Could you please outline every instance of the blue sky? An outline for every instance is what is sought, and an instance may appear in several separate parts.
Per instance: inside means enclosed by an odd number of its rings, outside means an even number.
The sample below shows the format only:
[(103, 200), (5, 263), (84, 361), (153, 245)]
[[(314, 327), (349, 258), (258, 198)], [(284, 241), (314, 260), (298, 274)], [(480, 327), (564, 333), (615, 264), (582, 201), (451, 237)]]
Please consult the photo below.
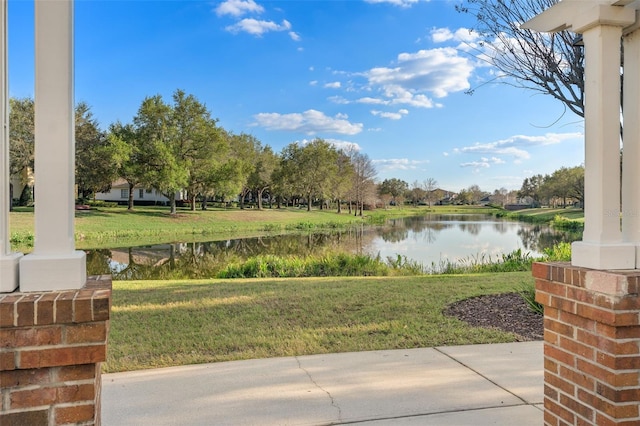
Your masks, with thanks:
[[(583, 121), (550, 97), (504, 84), (487, 83), (497, 72), (469, 54), (469, 47), (477, 41), (467, 29), (474, 25), (471, 17), (457, 13), (454, 7), (460, 0), (324, 0), (270, 1), (248, 0), (206, 1), (75, 1), (75, 98), (88, 103), (103, 129), (116, 120), (130, 123), (145, 96), (160, 94), (168, 101), (178, 87), (204, 102), (222, 127), (235, 133), (248, 132), (278, 151), (291, 142), (303, 143), (318, 137), (341, 146), (352, 144), (372, 159), (378, 171), (378, 180), (396, 177), (411, 183), (433, 177), (443, 189), (455, 191), (475, 185), (488, 192), (500, 188), (519, 189), (525, 177), (584, 164)], [(33, 97), (33, 1), (9, 0), (9, 30), (10, 96)], [(464, 92), (477, 87), (472, 96)]]

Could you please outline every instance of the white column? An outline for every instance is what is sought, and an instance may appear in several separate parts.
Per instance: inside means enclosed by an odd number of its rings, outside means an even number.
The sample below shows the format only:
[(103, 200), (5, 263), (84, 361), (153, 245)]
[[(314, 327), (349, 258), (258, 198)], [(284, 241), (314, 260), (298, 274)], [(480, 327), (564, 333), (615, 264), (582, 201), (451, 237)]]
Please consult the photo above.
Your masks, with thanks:
[(640, 157), (640, 107), (639, 103), (640, 97), (640, 29), (636, 29), (623, 37), (624, 55), (624, 82), (623, 91), (624, 95), (623, 106), (623, 163), (622, 186), (622, 224), (623, 240), (632, 243), (636, 246), (636, 268), (640, 268), (640, 192), (639, 188), (640, 182)]
[(583, 241), (572, 243), (572, 265), (600, 269), (635, 269), (635, 247), (629, 243), (623, 243), (620, 218), (620, 88), (620, 46), (623, 26), (634, 23), (621, 20), (620, 25), (603, 25), (598, 22), (590, 22), (588, 27), (581, 30), (576, 28), (576, 32), (582, 32), (585, 49), (585, 203), (584, 211), (585, 223)]
[(0, 162), (0, 292), (12, 292), (18, 287), (18, 263), (22, 253), (12, 253), (10, 249), (9, 232), (9, 222), (8, 218), (10, 207), (10, 182), (9, 153), (9, 103), (8, 80), (8, 39), (7, 0), (0, 0), (0, 118), (1, 122), (0, 137), (0, 147), (1, 151)]
[(20, 262), (20, 291), (35, 291), (71, 289), (81, 288), (86, 282), (85, 252), (75, 250), (74, 231), (75, 196), (74, 192), (75, 168), (73, 28), (73, 0), (37, 0), (35, 4), (35, 80), (35, 240), (33, 253), (25, 256)]

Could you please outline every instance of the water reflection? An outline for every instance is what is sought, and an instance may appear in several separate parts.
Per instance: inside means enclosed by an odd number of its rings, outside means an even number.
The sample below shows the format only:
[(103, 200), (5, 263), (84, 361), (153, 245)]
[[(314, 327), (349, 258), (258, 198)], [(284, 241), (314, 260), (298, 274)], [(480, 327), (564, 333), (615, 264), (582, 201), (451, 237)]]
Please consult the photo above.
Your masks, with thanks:
[(444, 260), (455, 261), (478, 256), (491, 257), (520, 248), (534, 256), (540, 255), (544, 249), (560, 242), (569, 242), (579, 239), (580, 235), (557, 231), (549, 227), (501, 220), (485, 215), (426, 215), (426, 216), (390, 219), (382, 226), (360, 226), (341, 232), (271, 236), (196, 243), (176, 243), (150, 246), (92, 250), (87, 252), (87, 269), (89, 274), (112, 274), (115, 279), (161, 279), (170, 276), (174, 278), (210, 278), (222, 266), (257, 255), (296, 256), (321, 255), (327, 252), (341, 251), (362, 254), (380, 255), (383, 259), (400, 255), (428, 266), (440, 264)]

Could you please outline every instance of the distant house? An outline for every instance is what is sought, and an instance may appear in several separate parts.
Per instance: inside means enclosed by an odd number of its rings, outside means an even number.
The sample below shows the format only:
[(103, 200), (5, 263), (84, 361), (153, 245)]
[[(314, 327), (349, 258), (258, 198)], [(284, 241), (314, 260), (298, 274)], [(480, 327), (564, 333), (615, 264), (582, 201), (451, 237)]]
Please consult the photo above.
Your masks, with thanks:
[[(136, 186), (133, 190), (133, 199), (135, 204), (140, 205), (164, 205), (169, 203), (169, 199), (158, 190), (151, 188), (147, 188)], [(95, 194), (95, 199), (104, 201), (115, 202), (122, 204), (127, 204), (129, 197), (129, 183), (123, 179), (119, 179), (113, 183), (111, 189), (106, 192), (100, 192)], [(178, 191), (176, 199), (181, 200), (187, 199), (185, 191)]]

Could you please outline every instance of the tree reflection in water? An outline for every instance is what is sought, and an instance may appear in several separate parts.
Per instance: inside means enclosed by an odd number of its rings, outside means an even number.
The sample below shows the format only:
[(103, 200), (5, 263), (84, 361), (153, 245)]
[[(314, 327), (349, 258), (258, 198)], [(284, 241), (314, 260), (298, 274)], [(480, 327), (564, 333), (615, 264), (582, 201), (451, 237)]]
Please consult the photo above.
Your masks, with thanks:
[[(580, 238), (580, 234), (557, 231), (545, 226), (505, 221), (484, 215), (431, 215), (391, 219), (381, 226), (361, 226), (338, 232), (280, 235), (204, 242), (175, 243), (152, 246), (91, 250), (87, 251), (87, 270), (89, 274), (112, 274), (114, 279), (163, 279), (212, 278), (219, 271), (231, 263), (236, 263), (260, 255), (270, 255), (282, 257), (294, 257), (322, 256), (328, 253), (343, 252), (376, 256), (382, 252), (398, 248), (398, 252), (385, 253), (388, 256), (406, 255), (409, 259), (429, 265), (434, 259), (419, 258), (426, 250), (435, 253), (436, 263), (447, 250), (440, 247), (465, 238), (475, 240), (479, 238), (485, 246), (497, 235), (507, 236), (517, 228), (518, 245), (506, 252), (519, 248), (540, 253), (558, 243), (575, 241)], [(468, 253), (468, 257), (479, 253)], [(466, 243), (456, 243), (462, 247)]]

